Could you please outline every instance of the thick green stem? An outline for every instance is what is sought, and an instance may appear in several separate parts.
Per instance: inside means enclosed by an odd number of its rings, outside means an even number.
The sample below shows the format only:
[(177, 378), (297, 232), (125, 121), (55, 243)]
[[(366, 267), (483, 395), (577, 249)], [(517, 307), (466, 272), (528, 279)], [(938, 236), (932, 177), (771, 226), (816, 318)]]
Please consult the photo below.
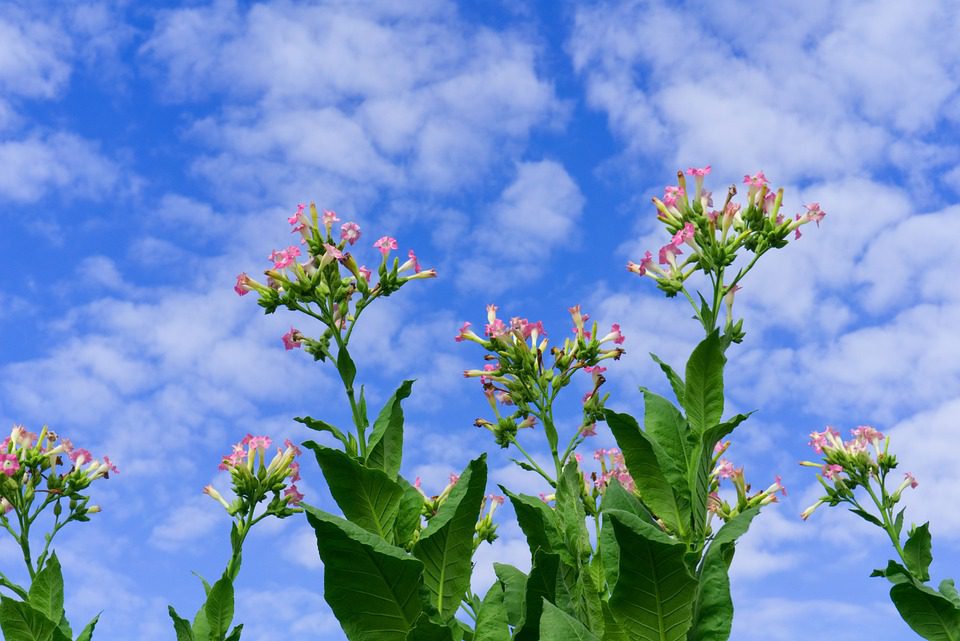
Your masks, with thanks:
[[(883, 525), (901, 560), (906, 565), (903, 548), (900, 542), (899, 534), (897, 532), (888, 509), (884, 507), (884, 503), (879, 499), (870, 484), (868, 479), (863, 485), (876, 506), (882, 519)], [(883, 488), (882, 480), (881, 482), (881, 488)]]
[(529, 455), (516, 438), (515, 436), (511, 436), (511, 442), (526, 459), (536, 472), (540, 474), (552, 487), (556, 487), (556, 481), (549, 476), (539, 465), (533, 457)]

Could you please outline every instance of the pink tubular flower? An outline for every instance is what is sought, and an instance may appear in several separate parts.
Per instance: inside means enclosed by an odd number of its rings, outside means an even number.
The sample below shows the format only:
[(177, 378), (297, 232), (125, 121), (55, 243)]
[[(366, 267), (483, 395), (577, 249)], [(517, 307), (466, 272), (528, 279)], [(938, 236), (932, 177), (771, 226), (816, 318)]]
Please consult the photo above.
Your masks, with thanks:
[(884, 435), (873, 427), (861, 425), (851, 431), (852, 434), (858, 442), (865, 444), (878, 442), (884, 439)]
[(359, 266), (358, 271), (364, 279), (369, 283), (372, 277), (372, 273), (369, 269), (364, 266)]
[(115, 474), (119, 474), (119, 470), (116, 465), (111, 462), (108, 456), (103, 456), (104, 463), (107, 467), (109, 472)]
[(237, 276), (234, 290), (238, 295), (243, 296), (254, 289), (250, 285), (251, 280), (247, 274), (244, 272)]
[(321, 219), (322, 224), (329, 230), (334, 222), (339, 222), (340, 219), (337, 217), (336, 213), (330, 210), (324, 210)]
[(912, 473), (906, 471), (905, 475), (905, 482), (909, 484), (912, 489), (914, 489), (918, 486), (918, 482)]
[(302, 336), (299, 330), (293, 327), (281, 337), (286, 350), (291, 350), (302, 346)]
[[(406, 261), (404, 265), (409, 265), (414, 269), (414, 273), (421, 273), (421, 267), (419, 263), (415, 254), (414, 250), (408, 250), (408, 261)], [(401, 272), (403, 269), (401, 266)]]
[(710, 173), (711, 169), (710, 164), (702, 168), (688, 168), (686, 171), (687, 174), (693, 176), (697, 178), (702, 178)]
[(824, 465), (821, 471), (824, 477), (830, 480), (834, 480), (837, 475), (843, 472), (843, 466), (836, 464), (828, 464)]
[(270, 447), (272, 440), (267, 436), (254, 436), (248, 439), (248, 444), (251, 450), (256, 449), (260, 449), (265, 450)]
[(670, 265), (671, 267), (676, 268), (676, 263), (675, 256), (683, 254), (678, 245), (672, 242), (664, 246), (659, 251), (659, 263), (662, 265)]
[(296, 485), (292, 484), (284, 490), (283, 494), (288, 500), (288, 504), (293, 505), (298, 505), (302, 502), (304, 495), (297, 489)]
[(303, 213), (305, 209), (305, 205), (301, 203), (302, 204), (298, 204), (296, 212), (288, 218), (288, 223), (292, 225), (296, 225), (300, 219), (300, 217)]
[(323, 245), (325, 251), (325, 255), (329, 256), (336, 260), (342, 260), (344, 256), (340, 250), (336, 246), (325, 243)]
[(384, 258), (386, 257), (390, 250), (395, 250), (399, 247), (396, 239), (388, 236), (383, 236), (374, 243), (372, 247), (379, 249)]
[(638, 264), (628, 261), (627, 270), (642, 276), (646, 274), (653, 266), (653, 257), (650, 251), (646, 251), (640, 263)]
[[(816, 202), (804, 205), (808, 212), (802, 216), (807, 221), (814, 221), (819, 227), (819, 222), (825, 217), (826, 213), (820, 209), (820, 204)], [(798, 219), (801, 217), (798, 213)]]
[(758, 189), (769, 183), (762, 170), (752, 176), (748, 175), (744, 175), (743, 183), (749, 185), (753, 188)]
[(299, 248), (295, 246), (291, 246), (284, 250), (275, 250), (268, 256), (268, 260), (274, 261), (274, 270), (286, 269), (286, 268), (295, 262), (296, 257), (300, 256), (301, 253)]
[(472, 324), (469, 322), (465, 322), (461, 327), (457, 335), (454, 340), (457, 342), (461, 342), (469, 339), (471, 340), (479, 338), (476, 334), (472, 332), (469, 328)]
[[(695, 177), (695, 191), (694, 200), (700, 200), (703, 193), (702, 189), (704, 177), (711, 172), (711, 166), (708, 165), (702, 168), (688, 168), (686, 173)], [(711, 201), (708, 191), (704, 200), (707, 202), (711, 202)], [(704, 205), (705, 207), (709, 205)]]
[(718, 463), (713, 473), (719, 478), (730, 479), (736, 471), (732, 463), (726, 459), (721, 459)]
[(82, 448), (78, 448), (70, 452), (68, 456), (74, 463), (76, 469), (93, 460), (93, 455), (87, 450)]
[(613, 323), (611, 327), (611, 331), (599, 341), (602, 344), (611, 341), (617, 345), (624, 344), (625, 338), (621, 331), (620, 325), (617, 323)]
[(0, 472), (1, 472), (8, 477), (11, 477), (19, 471), (20, 467), (17, 455), (13, 454), (0, 454)]
[(341, 227), (341, 241), (345, 241), (352, 245), (360, 238), (361, 234), (360, 228), (355, 222), (346, 222)]

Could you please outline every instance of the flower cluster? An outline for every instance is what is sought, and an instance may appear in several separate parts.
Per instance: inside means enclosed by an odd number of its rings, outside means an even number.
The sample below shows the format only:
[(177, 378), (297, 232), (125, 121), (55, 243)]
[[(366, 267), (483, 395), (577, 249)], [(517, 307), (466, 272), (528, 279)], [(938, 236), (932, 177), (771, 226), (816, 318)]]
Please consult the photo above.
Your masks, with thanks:
[(834, 506), (842, 502), (853, 504), (859, 509), (854, 493), (857, 486), (862, 486), (873, 496), (872, 481), (879, 483), (881, 510), (889, 509), (897, 503), (906, 487), (916, 488), (918, 484), (911, 472), (905, 473), (903, 480), (892, 493), (888, 493), (886, 487), (886, 477), (897, 465), (896, 457), (889, 452), (890, 439), (871, 426), (861, 425), (851, 430), (851, 438), (844, 441), (838, 431), (828, 425), (822, 432), (813, 431), (810, 435), (809, 445), (822, 457), (819, 462), (803, 461), (801, 465), (820, 469), (817, 478), (825, 490), (825, 495), (803, 512), (801, 516), (805, 521), (822, 504)]
[[(605, 360), (621, 358), (624, 337), (618, 324), (614, 324), (608, 334), (600, 335), (596, 323), (587, 328), (588, 315), (581, 312), (579, 305), (569, 309), (573, 323), (573, 337), (565, 338), (561, 346), (548, 349), (548, 337), (542, 322), (515, 317), (506, 322), (497, 317), (498, 306), (488, 305), (484, 337), (474, 333), (469, 322), (463, 324), (455, 338), (456, 342), (471, 341), (482, 346), (487, 352), (483, 369), (467, 370), (463, 376), (479, 378), (497, 422), (477, 418), (476, 425), (490, 430), (501, 448), (515, 443), (518, 429), (534, 426), (538, 420), (543, 424), (559, 472), (569, 456), (583, 438), (594, 434), (596, 421), (603, 420), (603, 406), (607, 397), (600, 394), (605, 368), (598, 364)], [(590, 376), (592, 388), (584, 397), (582, 422), (562, 457), (557, 455), (557, 434), (553, 423), (552, 404), (559, 391), (570, 383), (574, 375), (581, 369)], [(508, 412), (502, 410), (508, 407), (513, 409)]]
[[(778, 501), (778, 492), (786, 497), (787, 491), (783, 484), (780, 476), (776, 476), (774, 482), (763, 490), (750, 494), (751, 485), (745, 482), (743, 467), (736, 468), (733, 463), (727, 459), (722, 457), (730, 445), (730, 441), (717, 443), (714, 452), (714, 468), (709, 477), (709, 487), (707, 508), (710, 513), (715, 515), (725, 523), (739, 514), (750, 508), (764, 506)], [(729, 480), (734, 487), (737, 498), (736, 504), (732, 505), (720, 497), (719, 492), (722, 480)]]
[[(817, 203), (805, 205), (805, 211), (790, 218), (781, 213), (783, 189), (772, 191), (762, 171), (743, 177), (748, 190), (745, 204), (735, 203), (736, 187), (731, 186), (721, 207), (714, 210), (712, 193), (704, 189), (703, 182), (711, 167), (689, 168), (686, 173), (694, 177), (694, 191), (690, 195), (684, 172), (678, 172), (678, 185), (667, 186), (662, 198), (653, 198), (658, 218), (666, 227), (671, 236), (670, 242), (660, 248), (657, 257), (647, 250), (640, 262), (628, 262), (627, 269), (639, 275), (651, 277), (670, 298), (681, 292), (687, 296), (708, 333), (716, 326), (720, 300), (725, 301), (727, 309), (726, 333), (735, 343), (743, 339), (742, 320), (734, 322), (732, 316), (733, 299), (740, 282), (761, 255), (770, 249), (786, 247), (790, 234), (796, 239), (801, 237), (800, 227), (811, 222), (819, 223), (826, 214)], [(697, 305), (683, 285), (698, 270), (710, 277), (713, 287), (713, 304), (709, 306), (701, 296), (702, 305)], [(723, 269), (732, 265), (742, 248), (754, 253), (752, 260), (731, 279), (724, 279)]]
[(617, 447), (608, 449), (599, 449), (594, 452), (594, 459), (600, 463), (601, 469), (599, 475), (595, 472), (591, 473), (589, 478), (593, 489), (596, 494), (602, 494), (614, 478), (628, 491), (632, 493), (635, 489), (635, 482), (627, 470), (622, 452)]
[(304, 252), (296, 245), (272, 251), (267, 258), (274, 264), (266, 272), (266, 284), (261, 284), (245, 273), (238, 275), (234, 289), (241, 296), (255, 290), (259, 296), (259, 303), (269, 314), (281, 306), (306, 313), (322, 321), (326, 329), (318, 339), (310, 339), (294, 328), (282, 337), (287, 350), (302, 346), (319, 360), (331, 357), (330, 342), (334, 337), (339, 345), (346, 342), (361, 311), (375, 299), (388, 296), (410, 281), (436, 277), (435, 269), (422, 269), (413, 250), (408, 251), (408, 259), (402, 263), (396, 258), (389, 260), (390, 252), (398, 248), (397, 240), (388, 236), (381, 237), (372, 245), (380, 254), (377, 282), (373, 283), (373, 271), (357, 261), (347, 248), (355, 245), (361, 238), (361, 228), (354, 222), (339, 224), (339, 238), (334, 238), (334, 229), (340, 220), (335, 212), (326, 209), (320, 214), (312, 202), (307, 215), (306, 205), (299, 205), (297, 211), (288, 218), (292, 233), (300, 234)]
[(212, 485), (205, 486), (204, 492), (220, 503), (231, 516), (252, 514), (257, 504), (272, 495), (263, 515), (272, 514), (282, 519), (302, 510), (297, 509), (303, 498), (295, 483), (300, 480), (299, 464), (295, 459), (302, 451), (287, 439), (283, 449), (279, 448), (268, 464), (266, 460), (272, 441), (268, 436), (254, 436), (249, 434), (233, 447), (231, 453), (222, 458), (219, 469), (230, 472), (233, 490), (237, 498), (229, 504)]
[[(505, 501), (505, 497), (501, 495), (490, 494), (484, 497), (480, 510), (481, 516), (475, 527), (475, 531), (474, 550), (478, 547), (481, 542), (493, 543), (496, 539), (498, 535), (496, 534), (497, 524), (493, 522), (493, 517), (498, 508), (503, 505)], [(486, 508), (486, 514), (483, 513)]]

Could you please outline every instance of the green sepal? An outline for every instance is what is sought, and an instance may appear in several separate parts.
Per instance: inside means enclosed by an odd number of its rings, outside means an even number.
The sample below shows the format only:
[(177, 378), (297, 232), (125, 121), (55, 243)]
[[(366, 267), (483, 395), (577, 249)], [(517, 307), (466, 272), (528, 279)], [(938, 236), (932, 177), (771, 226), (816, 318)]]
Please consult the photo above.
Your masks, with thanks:
[(375, 421), (368, 445), (368, 453), (364, 463), (369, 467), (383, 470), (391, 479), (396, 478), (400, 470), (402, 458), (404, 416), (401, 401), (410, 395), (412, 388), (413, 380), (405, 380), (387, 401)]

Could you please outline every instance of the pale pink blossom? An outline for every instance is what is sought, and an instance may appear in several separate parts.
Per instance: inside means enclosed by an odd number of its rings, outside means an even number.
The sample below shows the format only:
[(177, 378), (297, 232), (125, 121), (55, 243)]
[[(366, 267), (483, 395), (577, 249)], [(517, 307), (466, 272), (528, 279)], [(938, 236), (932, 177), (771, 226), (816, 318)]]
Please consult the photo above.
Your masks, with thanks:
[(288, 218), (288, 224), (295, 225), (299, 221), (305, 209), (305, 205), (301, 203), (302, 204), (298, 204), (296, 212)]
[(399, 247), (396, 239), (388, 236), (383, 236), (374, 243), (373, 247), (379, 249), (382, 255), (386, 257), (390, 250), (395, 250)]
[(732, 478), (735, 472), (734, 464), (726, 459), (721, 459), (718, 463), (713, 473), (719, 478), (727, 479)]
[(610, 331), (607, 335), (600, 339), (599, 343), (602, 344), (612, 341), (614, 344), (619, 345), (623, 344), (625, 340), (625, 336), (622, 334), (620, 326), (618, 323), (613, 323)]
[(410, 249), (408, 253), (408, 260), (404, 264), (398, 271), (405, 271), (411, 267), (414, 269), (414, 273), (421, 273), (421, 267), (415, 254), (414, 250)]
[(914, 489), (918, 486), (918, 482), (912, 473), (906, 472), (904, 476), (905, 478), (905, 482), (909, 484), (912, 489)]
[(299, 505), (302, 501), (304, 499), (304, 495), (297, 489), (296, 485), (292, 484), (284, 490), (283, 494), (288, 500), (288, 504), (293, 505)]
[(461, 327), (457, 335), (454, 340), (457, 342), (461, 342), (472, 337), (477, 337), (469, 328), (471, 326), (471, 322), (465, 322)]
[(670, 265), (671, 267), (676, 268), (676, 263), (675, 256), (683, 254), (678, 245), (672, 242), (664, 246), (659, 251), (659, 263), (662, 265)]
[(300, 256), (301, 253), (299, 248), (295, 246), (291, 246), (284, 250), (274, 250), (267, 259), (274, 262), (274, 269), (278, 270), (286, 268), (295, 262), (296, 257)]
[(693, 176), (697, 178), (702, 178), (707, 175), (711, 172), (711, 167), (712, 166), (708, 165), (702, 168), (695, 168), (691, 167), (686, 170), (686, 173)]
[(758, 189), (769, 183), (762, 170), (752, 176), (748, 175), (744, 175), (743, 183), (749, 185), (753, 188)]
[(325, 255), (329, 256), (336, 260), (342, 260), (343, 256), (342, 252), (335, 246), (330, 244), (324, 243), (323, 246), (325, 251)]
[(75, 468), (79, 468), (85, 464), (93, 460), (93, 455), (87, 450), (82, 448), (78, 448), (70, 452), (68, 456), (75, 464)]
[(667, 186), (664, 193), (663, 202), (666, 207), (675, 209), (677, 202), (684, 196), (685, 191), (682, 187), (676, 186)]
[(830, 480), (834, 480), (837, 475), (843, 472), (843, 466), (836, 464), (825, 464), (822, 468), (821, 472), (824, 477)]
[(103, 458), (104, 462), (107, 467), (109, 472), (115, 474), (119, 474), (119, 470), (115, 464), (113, 464), (109, 457), (105, 455)]
[(361, 234), (360, 228), (355, 222), (346, 222), (341, 227), (341, 241), (345, 241), (352, 245), (360, 238)]
[(363, 266), (358, 267), (358, 271), (365, 281), (369, 282), (371, 280), (372, 274), (371, 270)]
[(238, 295), (243, 296), (254, 289), (250, 285), (251, 280), (247, 274), (243, 272), (236, 277), (236, 282), (234, 290)]
[(584, 437), (589, 437), (596, 436), (597, 432), (596, 431), (596, 422), (586, 425), (582, 426), (581, 431), (581, 435)]
[(639, 264), (628, 261), (627, 270), (642, 276), (646, 274), (653, 266), (653, 257), (651, 251), (646, 251)]
[(1, 472), (8, 477), (11, 477), (19, 471), (20, 465), (16, 454), (0, 454), (0, 472)]
[(250, 450), (257, 449), (265, 450), (269, 448), (272, 442), (269, 436), (254, 436), (249, 439), (248, 443)]
[(288, 351), (302, 346), (302, 336), (299, 330), (293, 327), (291, 327), (289, 331), (281, 337), (285, 348)]
[(321, 217), (321, 221), (324, 226), (329, 230), (334, 222), (339, 222), (340, 219), (337, 217), (336, 213), (330, 210), (324, 210)]

